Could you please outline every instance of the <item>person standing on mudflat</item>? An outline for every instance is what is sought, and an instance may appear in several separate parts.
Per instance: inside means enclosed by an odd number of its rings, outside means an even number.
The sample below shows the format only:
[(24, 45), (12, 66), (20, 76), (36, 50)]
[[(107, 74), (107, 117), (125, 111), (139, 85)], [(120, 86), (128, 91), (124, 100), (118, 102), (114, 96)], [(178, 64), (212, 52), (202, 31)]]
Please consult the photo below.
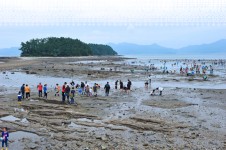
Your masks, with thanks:
[(8, 150), (8, 140), (9, 134), (6, 127), (3, 128), (1, 139), (2, 137), (2, 150), (4, 150), (4, 145), (6, 148), (5, 150)]
[(128, 79), (127, 88), (127, 93), (129, 93), (131, 89), (132, 82)]
[(65, 97), (66, 97), (68, 102), (69, 102), (69, 98), (71, 89), (70, 88), (68, 84), (67, 85), (65, 89)]
[(118, 81), (119, 80), (116, 80), (115, 85), (115, 89), (117, 89)]
[(109, 82), (108, 81), (104, 88), (105, 90), (105, 95), (108, 96), (109, 96), (110, 88)]
[(38, 87), (37, 85), (38, 93), (39, 97), (42, 97), (42, 91), (43, 87), (41, 83), (39, 83)]
[(57, 83), (54, 90), (55, 90), (55, 96), (59, 96), (60, 91), (60, 87)]
[(22, 95), (21, 96), (21, 91), (19, 91), (18, 94), (18, 104), (21, 105)]
[(30, 87), (26, 84), (25, 88), (25, 92), (26, 98), (27, 100), (30, 96)]
[(84, 95), (85, 86), (84, 82), (81, 82), (82, 95)]
[(66, 84), (66, 81), (62, 87), (62, 103), (66, 102), (65, 101), (65, 91), (67, 82)]
[(123, 90), (124, 86), (123, 88), (123, 83), (120, 79), (120, 89)]
[(22, 99), (24, 99), (25, 91), (25, 84), (23, 84), (20, 89), (21, 95), (22, 95)]
[(93, 88), (93, 93), (95, 94), (93, 94), (96, 98), (97, 96), (97, 86), (95, 82)]
[(148, 76), (148, 81), (151, 86), (151, 75)]
[(43, 88), (44, 94), (44, 98), (48, 99), (47, 98), (47, 84), (45, 84)]

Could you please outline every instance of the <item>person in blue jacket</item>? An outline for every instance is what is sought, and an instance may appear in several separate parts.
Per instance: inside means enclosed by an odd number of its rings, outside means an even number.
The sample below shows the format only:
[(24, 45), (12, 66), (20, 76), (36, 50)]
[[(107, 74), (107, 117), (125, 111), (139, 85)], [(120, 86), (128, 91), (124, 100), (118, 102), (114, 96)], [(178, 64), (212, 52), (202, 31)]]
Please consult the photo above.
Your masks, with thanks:
[(43, 88), (44, 94), (44, 98), (48, 99), (47, 98), (47, 84), (45, 84)]
[(9, 134), (6, 127), (4, 127), (2, 133), (2, 137), (1, 135), (2, 139), (2, 150), (4, 150), (4, 145), (6, 148), (6, 150), (8, 150), (8, 140)]

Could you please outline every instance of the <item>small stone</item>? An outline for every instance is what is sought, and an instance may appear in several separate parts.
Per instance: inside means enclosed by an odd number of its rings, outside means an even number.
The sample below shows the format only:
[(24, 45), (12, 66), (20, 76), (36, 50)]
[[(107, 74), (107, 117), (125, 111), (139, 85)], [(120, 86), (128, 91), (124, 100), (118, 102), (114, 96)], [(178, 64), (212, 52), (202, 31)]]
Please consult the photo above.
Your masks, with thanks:
[(29, 143), (28, 146), (30, 149), (36, 149), (38, 145), (37, 145), (33, 143)]
[(101, 136), (101, 140), (106, 141), (107, 141), (107, 139), (104, 135), (102, 138)]
[(108, 148), (106, 146), (102, 145), (101, 146), (101, 150), (106, 150)]

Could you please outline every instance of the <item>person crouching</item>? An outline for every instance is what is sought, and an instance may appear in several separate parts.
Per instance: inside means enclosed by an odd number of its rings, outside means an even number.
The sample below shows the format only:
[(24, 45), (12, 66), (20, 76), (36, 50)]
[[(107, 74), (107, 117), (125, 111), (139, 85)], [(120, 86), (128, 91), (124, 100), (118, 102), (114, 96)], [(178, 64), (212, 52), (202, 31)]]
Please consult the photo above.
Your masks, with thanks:
[(157, 91), (159, 91), (159, 95), (162, 96), (162, 91), (163, 93), (164, 88), (160, 87), (158, 87), (154, 89), (153, 90), (151, 94), (152, 96), (156, 94), (154, 93)]

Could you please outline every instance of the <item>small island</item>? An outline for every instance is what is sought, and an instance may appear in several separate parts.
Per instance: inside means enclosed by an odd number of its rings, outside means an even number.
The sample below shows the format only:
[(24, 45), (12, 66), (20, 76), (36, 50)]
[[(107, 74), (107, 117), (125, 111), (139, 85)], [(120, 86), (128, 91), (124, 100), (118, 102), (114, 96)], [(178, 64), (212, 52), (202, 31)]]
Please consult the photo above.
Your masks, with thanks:
[(36, 39), (32, 39), (29, 41), (23, 42), (22, 41), (20, 50), (22, 51), (21, 56), (22, 57), (62, 57), (83, 56), (98, 56), (117, 55), (117, 51), (116, 53), (110, 46), (101, 44), (88, 44), (83, 42), (78, 39), (67, 38), (63, 37), (57, 38), (59, 37), (49, 37), (47, 38)]

